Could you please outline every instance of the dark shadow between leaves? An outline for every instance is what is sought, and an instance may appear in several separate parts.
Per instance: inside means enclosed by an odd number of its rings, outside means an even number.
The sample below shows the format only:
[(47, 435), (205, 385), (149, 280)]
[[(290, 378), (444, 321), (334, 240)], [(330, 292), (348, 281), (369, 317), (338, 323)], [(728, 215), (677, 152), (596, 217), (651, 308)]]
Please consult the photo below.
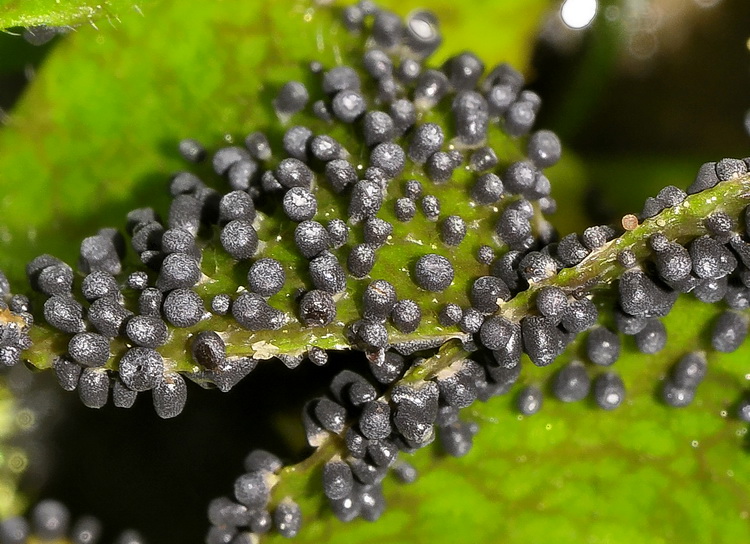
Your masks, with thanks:
[(232, 494), (233, 480), (243, 472), (243, 459), (253, 448), (264, 448), (277, 454), (287, 463), (297, 463), (308, 454), (299, 414), (305, 401), (324, 393), (333, 376), (344, 368), (365, 364), (344, 353), (333, 355), (325, 367), (319, 368), (306, 361), (296, 369), (289, 370), (276, 360), (261, 365), (231, 391), (223, 395), (217, 390), (205, 390), (190, 382), (186, 408), (180, 416), (170, 420), (161, 420), (155, 415), (149, 393), (141, 393), (133, 408), (125, 410), (109, 405), (98, 411), (83, 406), (75, 393), (66, 393), (65, 416), (52, 433), (50, 479), (39, 491), (39, 497), (54, 497), (66, 503), (76, 515), (87, 513), (100, 517), (108, 531), (105, 540), (110, 540), (116, 532), (131, 527), (141, 531), (149, 542), (200, 542), (208, 527), (205, 509), (212, 498)]

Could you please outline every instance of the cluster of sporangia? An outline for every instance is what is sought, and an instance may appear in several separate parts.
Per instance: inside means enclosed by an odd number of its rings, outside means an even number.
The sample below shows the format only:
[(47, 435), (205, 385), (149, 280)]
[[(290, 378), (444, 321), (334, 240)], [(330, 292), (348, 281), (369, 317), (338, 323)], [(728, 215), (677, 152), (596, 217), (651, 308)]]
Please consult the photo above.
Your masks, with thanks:
[[(363, 166), (335, 139), (298, 125), (287, 129), (283, 139), (284, 158), (260, 131), (247, 136), (245, 147), (227, 146), (213, 154), (213, 170), (227, 179), (232, 190), (223, 196), (186, 171), (172, 178), (173, 200), (165, 222), (150, 208), (133, 210), (126, 219), (130, 245), (149, 270), (122, 273), (126, 239), (114, 229), (104, 229), (81, 244), (79, 269), (85, 276), (79, 284), (71, 267), (45, 254), (26, 267), (32, 287), (46, 297), (34, 314), (65, 336), (68, 349), (53, 360), (62, 387), (77, 391), (86, 406), (103, 407), (111, 391), (115, 406), (131, 407), (138, 393), (151, 390), (156, 412), (164, 418), (179, 415), (187, 398), (185, 380), (159, 350), (184, 329), (196, 370), (189, 376), (228, 390), (258, 363), (250, 357), (227, 357), (224, 332), (196, 327), (216, 316), (231, 316), (250, 340), (259, 331), (337, 326), (337, 305), (354, 282), (365, 282), (359, 319), (341, 324), (351, 347), (366, 353), (372, 375), (343, 371), (332, 382), (330, 396), (314, 400), (304, 409), (303, 420), (310, 446), (336, 443), (322, 469), (323, 489), (336, 516), (343, 520), (379, 518), (385, 506), (380, 484), (390, 467), (404, 481), (415, 480), (415, 468), (396, 457), (427, 445), (438, 435), (446, 452), (459, 457), (469, 450), (476, 427), (457, 418), (460, 408), (508, 392), (520, 373), (523, 352), (538, 366), (549, 365), (579, 333), (590, 330), (584, 342), (590, 363), (609, 367), (619, 358), (620, 336), (597, 323), (599, 314), (589, 292), (549, 286), (537, 290), (534, 308), (517, 322), (502, 316), (503, 303), (566, 268), (575, 267), (616, 237), (616, 230), (600, 225), (555, 241), (555, 233), (541, 215), (556, 208), (543, 169), (559, 161), (560, 142), (551, 131), (536, 131), (527, 138), (527, 159), (504, 165), (487, 142), (488, 130), (501, 130), (513, 139), (530, 133), (541, 101), (535, 93), (523, 89), (523, 76), (503, 63), (487, 73), (478, 57), (468, 52), (450, 59), (438, 71), (422, 64), (441, 42), (434, 16), (422, 10), (403, 20), (364, 1), (343, 11), (344, 25), (354, 33), (370, 32), (359, 67), (311, 65), (326, 98), (314, 102), (310, 109), (319, 121), (352, 125), (370, 154)], [(749, 322), (741, 310), (750, 307), (750, 248), (737, 219), (718, 211), (704, 220), (708, 234), (681, 245), (658, 233), (649, 238), (650, 258), (645, 261), (629, 250), (620, 251), (619, 303), (614, 310), (618, 332), (634, 336), (641, 353), (656, 353), (666, 345), (666, 330), (659, 319), (668, 314), (679, 293), (691, 292), (701, 301), (730, 305), (712, 329), (713, 348), (733, 352), (745, 338)], [(430, 219), (444, 248), (459, 248), (472, 225), (462, 216), (441, 214), (440, 193), (460, 170), (474, 177), (465, 199), (494, 213), (495, 235), (473, 255), (489, 272), (470, 281), (469, 308), (444, 300), (432, 308), (399, 297), (393, 282), (370, 275), (381, 247), (401, 243), (379, 213), (387, 209), (404, 225), (420, 214)], [(273, 527), (289, 538), (299, 531), (303, 516), (293, 497), (272, 496), (283, 463), (269, 452), (255, 451), (245, 461), (245, 473), (235, 481), (234, 498), (218, 498), (210, 504), (208, 543), (249, 543)], [(263, 255), (257, 229), (264, 216), (255, 210), (273, 200), (295, 226), (294, 247), (305, 259), (310, 283), (298, 291), (295, 316), (273, 307), (268, 299), (285, 288), (287, 264)], [(603, 410), (617, 408), (626, 396), (622, 380), (615, 372), (600, 373), (592, 384), (584, 364), (572, 361), (554, 375), (552, 392), (568, 403), (592, 395)], [(4, 281), (0, 362), (15, 365), (30, 346), (28, 331), (33, 321), (28, 297), (12, 295)], [(404, 279), (436, 299), (460, 276), (464, 265), (426, 247), (415, 263), (393, 263), (392, 281), (403, 264), (410, 268)], [(207, 280), (201, 269), (201, 257), (218, 242), (235, 262), (250, 262), (246, 284), (204, 300), (196, 288)], [(420, 322), (429, 314), (446, 330), (461, 331), (464, 356), (422, 380), (411, 376), (438, 347), (419, 340)], [(663, 398), (671, 406), (686, 406), (706, 372), (706, 356), (698, 351), (682, 357), (664, 383)], [(703, 166), (688, 193), (696, 193), (748, 173), (746, 161), (726, 159)], [(289, 82), (279, 90), (273, 107), (284, 122), (308, 107), (311, 93), (303, 83)], [(669, 186), (647, 201), (641, 220), (682, 203), (688, 194)], [(325, 220), (318, 215), (320, 186), (346, 199), (346, 215)], [(519, 411), (530, 416), (542, 407), (542, 391), (529, 385), (519, 394)], [(179, 150), (188, 161), (202, 162), (206, 151), (195, 140), (183, 140)], [(430, 112), (450, 108), (451, 123), (424, 122)], [(317, 365), (326, 364), (326, 350), (311, 345), (305, 355)], [(395, 330), (417, 342), (394, 347), (388, 340)], [(408, 168), (420, 169), (424, 183), (401, 175)], [(289, 367), (300, 363), (300, 357), (281, 357)]]
[[(99, 520), (91, 516), (83, 516), (71, 523), (71, 516), (66, 506), (58, 501), (48, 499), (38, 502), (31, 511), (29, 521), (22, 517), (15, 517), (5, 520), (0, 526), (0, 544), (23, 544), (29, 542), (69, 542), (73, 544), (98, 544), (102, 531), (102, 525)], [(117, 537), (114, 544), (144, 544), (144, 540), (140, 534), (131, 530), (126, 530)]]

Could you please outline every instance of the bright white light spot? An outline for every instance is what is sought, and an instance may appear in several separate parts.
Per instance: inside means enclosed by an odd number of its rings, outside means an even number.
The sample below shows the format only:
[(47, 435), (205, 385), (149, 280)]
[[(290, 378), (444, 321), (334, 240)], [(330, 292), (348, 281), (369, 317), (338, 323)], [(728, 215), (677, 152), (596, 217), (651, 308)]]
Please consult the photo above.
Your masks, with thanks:
[(597, 0), (565, 0), (561, 8), (561, 17), (564, 23), (569, 27), (575, 29), (580, 29), (589, 25), (593, 20), (597, 11)]

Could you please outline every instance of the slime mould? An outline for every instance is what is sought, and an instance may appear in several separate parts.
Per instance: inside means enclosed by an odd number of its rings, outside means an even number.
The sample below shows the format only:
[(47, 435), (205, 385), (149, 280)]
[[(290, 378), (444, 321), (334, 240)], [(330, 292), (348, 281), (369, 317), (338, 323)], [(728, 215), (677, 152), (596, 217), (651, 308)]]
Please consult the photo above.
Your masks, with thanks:
[[(488, 69), (476, 55), (466, 51), (433, 68), (427, 60), (442, 42), (437, 18), (429, 11), (415, 11), (404, 19), (367, 1), (342, 9), (342, 25), (362, 39), (349, 64), (330, 66), (311, 61), (311, 85), (292, 80), (278, 88), (272, 104), (285, 130), (278, 149), (261, 130), (248, 135), (243, 146), (225, 146), (210, 156), (211, 169), (229, 186), (223, 194), (189, 171), (177, 173), (169, 185), (173, 199), (164, 219), (150, 207), (129, 212), (125, 232), (104, 228), (81, 243), (78, 271), (51, 255), (40, 255), (26, 266), (33, 295), (12, 294), (8, 281), (1, 281), (0, 362), (9, 367), (26, 358), (39, 367), (53, 367), (64, 390), (77, 391), (85, 405), (131, 407), (139, 394), (150, 390), (156, 412), (164, 418), (177, 416), (185, 405), (188, 389), (185, 378), (226, 392), (266, 359), (276, 357), (291, 368), (306, 360), (324, 366), (331, 350), (353, 350), (369, 362), (366, 376), (346, 369), (334, 378), (328, 395), (308, 402), (301, 417), (321, 475), (323, 492), (337, 518), (376, 520), (386, 507), (380, 483), (391, 468), (402, 482), (415, 481), (417, 473), (398, 453), (415, 451), (437, 439), (449, 455), (466, 455), (478, 428), (459, 418), (459, 409), (511, 391), (526, 358), (539, 367), (552, 364), (578, 335), (585, 334), (584, 353), (591, 364), (611, 367), (621, 354), (621, 335), (631, 335), (642, 354), (662, 351), (668, 338), (663, 322), (680, 293), (692, 293), (700, 301), (728, 305), (711, 330), (711, 347), (724, 353), (736, 350), (747, 336), (750, 299), (750, 248), (746, 202), (749, 160), (726, 159), (703, 165), (687, 192), (671, 186), (646, 201), (641, 216), (628, 219), (628, 231), (601, 225), (559, 238), (545, 217), (557, 208), (545, 170), (561, 160), (561, 142), (551, 130), (532, 131), (542, 100), (525, 86), (523, 75), (505, 63)], [(250, 543), (272, 528), (290, 538), (302, 528), (303, 512), (283, 484), (288, 475), (276, 455), (256, 449), (245, 460), (245, 473), (236, 479), (232, 496), (210, 502), (208, 543)], [(627, 396), (621, 377), (611, 369), (592, 380), (583, 361), (570, 361), (552, 376), (552, 394), (565, 403), (592, 397), (601, 410), (617, 409)], [(676, 408), (690, 403), (708, 368), (704, 352), (691, 352), (677, 362), (663, 385), (663, 402)], [(543, 391), (531, 384), (520, 392), (516, 408), (528, 417), (542, 409)], [(696, 194), (723, 187), (735, 188), (734, 197), (718, 209), (700, 208)], [(618, 297), (611, 305), (612, 326), (599, 324), (601, 307), (592, 302), (597, 290), (614, 285)], [(190, 164), (208, 161), (209, 153), (197, 140), (184, 139), (178, 151)], [(740, 407), (740, 418), (750, 419), (747, 402)]]

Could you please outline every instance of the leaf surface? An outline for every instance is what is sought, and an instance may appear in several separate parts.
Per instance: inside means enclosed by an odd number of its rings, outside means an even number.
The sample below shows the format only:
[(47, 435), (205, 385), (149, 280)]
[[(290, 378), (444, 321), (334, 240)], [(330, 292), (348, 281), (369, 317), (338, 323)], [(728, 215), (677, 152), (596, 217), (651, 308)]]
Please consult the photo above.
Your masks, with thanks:
[(142, 8), (150, 6), (155, 1), (134, 2), (130, 0), (104, 0), (100, 1), (90, 0), (1, 0), (0, 5), (0, 29), (9, 29), (15, 27), (35, 27), (39, 26), (68, 27), (74, 28), (79, 25), (88, 24), (95, 28), (99, 24), (105, 24), (116, 27), (122, 17), (132, 13), (142, 14)]

